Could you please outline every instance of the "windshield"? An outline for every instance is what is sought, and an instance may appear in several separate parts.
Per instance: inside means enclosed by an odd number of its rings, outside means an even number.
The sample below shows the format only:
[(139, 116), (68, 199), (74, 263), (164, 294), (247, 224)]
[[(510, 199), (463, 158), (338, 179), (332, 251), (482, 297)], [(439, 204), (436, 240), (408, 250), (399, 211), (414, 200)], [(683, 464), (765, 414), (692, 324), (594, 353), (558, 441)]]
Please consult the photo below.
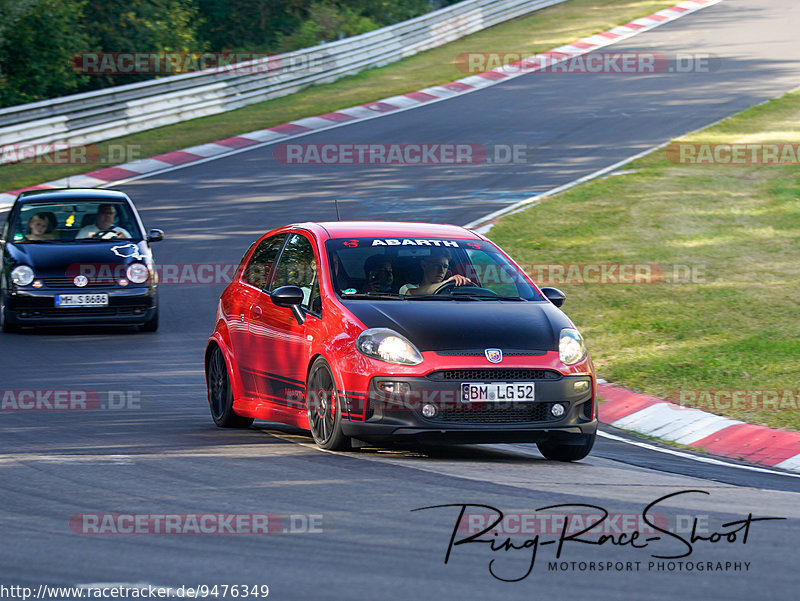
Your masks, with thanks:
[(344, 299), (377, 298), (391, 300), (451, 300), (455, 298), (467, 300), (544, 300), (520, 271), (491, 243), (479, 240), (449, 239), (422, 239), (356, 238), (350, 239), (333, 239), (326, 242), (332, 277), (337, 294)]
[(16, 243), (53, 243), (78, 241), (88, 243), (106, 240), (142, 240), (142, 233), (129, 205), (123, 202), (72, 201), (27, 203), (20, 206), (10, 225), (10, 240)]

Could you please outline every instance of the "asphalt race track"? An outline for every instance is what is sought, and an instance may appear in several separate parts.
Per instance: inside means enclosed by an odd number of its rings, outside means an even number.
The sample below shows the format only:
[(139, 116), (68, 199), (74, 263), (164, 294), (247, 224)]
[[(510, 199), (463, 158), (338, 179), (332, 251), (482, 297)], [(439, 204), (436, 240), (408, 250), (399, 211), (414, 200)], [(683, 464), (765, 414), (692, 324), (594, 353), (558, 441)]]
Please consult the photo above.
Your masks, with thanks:
[[(96, 391), (113, 406), (90, 411), (0, 411), (0, 584), (146, 583), (156, 585), (267, 584), (270, 598), (301, 600), (590, 598), (595, 599), (791, 599), (797, 597), (797, 537), (800, 532), (800, 477), (702, 463), (600, 437), (590, 457), (573, 465), (545, 461), (533, 446), (511, 445), (376, 449), (340, 454), (319, 451), (304, 432), (260, 422), (247, 431), (221, 431), (213, 425), (206, 405), (202, 360), (222, 282), (161, 285), (162, 327), (155, 335), (113, 329), (49, 331), (0, 336), (0, 390)], [(536, 73), (452, 100), (304, 137), (302, 143), (462, 143), (530, 146), (530, 163), (457, 166), (301, 166), (276, 164), (270, 146), (125, 184), (148, 227), (163, 227), (168, 238), (153, 248), (161, 265), (236, 264), (251, 241), (268, 229), (288, 222), (336, 218), (331, 198), (340, 198), (343, 217), (463, 223), (596, 170), (800, 85), (800, 7), (795, 0), (728, 0), (605, 50), (708, 54), (718, 58), (714, 72), (576, 75)], [(689, 545), (666, 534), (642, 547), (647, 528), (635, 545), (565, 543), (556, 563), (558, 527), (541, 536), (535, 564), (528, 578), (520, 579), (531, 564), (531, 548), (493, 551), (488, 543), (453, 546), (447, 565), (444, 560), (460, 507), (412, 510), (435, 505), (481, 504), (515, 515), (558, 504), (587, 504), (636, 523), (647, 505), (671, 493), (690, 491), (660, 502), (650, 513), (687, 540), (696, 517), (700, 536), (731, 533), (749, 516), (787, 519), (754, 522), (718, 542), (697, 539), (689, 556), (671, 560), (651, 557), (684, 555)], [(83, 534), (72, 516), (98, 514), (277, 514), (274, 534)], [(517, 546), (534, 536), (511, 531)]]

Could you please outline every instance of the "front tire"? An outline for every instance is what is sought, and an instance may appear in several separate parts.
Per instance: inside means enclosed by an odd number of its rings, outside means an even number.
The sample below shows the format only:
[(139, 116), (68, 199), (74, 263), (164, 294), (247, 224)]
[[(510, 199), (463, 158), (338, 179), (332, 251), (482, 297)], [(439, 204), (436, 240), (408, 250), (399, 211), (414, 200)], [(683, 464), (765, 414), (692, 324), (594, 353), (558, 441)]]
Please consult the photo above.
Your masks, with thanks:
[(225, 360), (219, 347), (215, 346), (209, 359), (206, 371), (207, 379), (208, 399), (212, 418), (217, 426), (223, 428), (247, 428), (254, 422), (253, 418), (247, 418), (237, 415), (233, 409), (233, 396)]
[(546, 459), (565, 462), (581, 460), (589, 454), (593, 446), (597, 432), (593, 432), (592, 434), (586, 435), (584, 441), (578, 444), (571, 444), (548, 442), (544, 442), (536, 443), (540, 452)]
[(351, 439), (343, 434), (341, 427), (341, 405), (331, 368), (324, 358), (320, 357), (315, 360), (309, 372), (306, 393), (306, 402), (308, 415), (309, 427), (315, 442), (322, 449), (339, 451), (352, 449)]
[(158, 308), (156, 308), (154, 315), (147, 321), (143, 324), (139, 326), (139, 330), (143, 332), (156, 332), (158, 328), (159, 324), (159, 317)]
[(21, 328), (15, 324), (9, 323), (7, 316), (7, 310), (4, 304), (0, 303), (0, 329), (4, 333), (15, 333), (20, 332)]

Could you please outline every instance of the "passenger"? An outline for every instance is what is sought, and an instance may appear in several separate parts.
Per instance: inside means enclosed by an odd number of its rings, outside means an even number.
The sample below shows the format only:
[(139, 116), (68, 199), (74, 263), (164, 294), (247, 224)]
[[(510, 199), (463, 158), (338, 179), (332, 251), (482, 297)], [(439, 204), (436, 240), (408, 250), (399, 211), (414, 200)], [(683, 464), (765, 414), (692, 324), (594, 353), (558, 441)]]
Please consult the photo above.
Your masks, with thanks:
[(448, 282), (453, 281), (456, 286), (461, 286), (471, 283), (469, 279), (463, 275), (455, 274), (445, 279), (445, 277), (450, 267), (450, 253), (445, 249), (438, 248), (433, 249), (430, 256), (421, 260), (421, 265), (423, 273), (423, 277), (420, 285), (408, 284), (404, 285), (400, 290), (400, 294), (413, 295), (425, 295), (434, 294), (442, 286)]
[(390, 261), (385, 255), (378, 254), (370, 256), (365, 260), (364, 268), (366, 277), (365, 292), (392, 292), (394, 281), (392, 265)]
[(125, 229), (118, 226), (114, 226), (117, 214), (117, 208), (112, 204), (100, 204), (96, 216), (96, 223), (93, 225), (87, 225), (80, 229), (75, 239), (86, 238), (93, 238), (98, 232), (105, 231), (114, 231), (116, 234), (116, 238), (131, 238), (131, 234)]
[(52, 213), (40, 212), (33, 215), (28, 222), (28, 228), (30, 233), (25, 236), (27, 240), (50, 240), (54, 237), (52, 233), (55, 228), (55, 223)]

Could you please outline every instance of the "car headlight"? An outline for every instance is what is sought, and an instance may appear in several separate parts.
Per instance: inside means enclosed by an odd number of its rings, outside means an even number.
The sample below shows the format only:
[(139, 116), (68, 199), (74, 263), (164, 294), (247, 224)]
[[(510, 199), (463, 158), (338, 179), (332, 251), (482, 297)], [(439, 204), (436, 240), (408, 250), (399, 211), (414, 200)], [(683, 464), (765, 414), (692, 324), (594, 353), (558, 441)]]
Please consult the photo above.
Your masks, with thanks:
[(423, 361), (421, 354), (411, 342), (393, 330), (384, 328), (375, 328), (366, 330), (359, 335), (356, 341), (356, 348), (362, 353), (370, 357), (391, 363), (406, 365), (417, 365)]
[(149, 270), (143, 263), (134, 263), (127, 267), (127, 278), (132, 282), (138, 284), (146, 282), (149, 276)]
[(26, 286), (32, 283), (34, 277), (34, 273), (32, 268), (26, 265), (19, 265), (11, 271), (11, 279), (14, 284), (18, 286)]
[(585, 358), (586, 352), (584, 341), (580, 333), (575, 328), (565, 328), (561, 330), (559, 342), (559, 357), (561, 362), (567, 365), (575, 364)]

